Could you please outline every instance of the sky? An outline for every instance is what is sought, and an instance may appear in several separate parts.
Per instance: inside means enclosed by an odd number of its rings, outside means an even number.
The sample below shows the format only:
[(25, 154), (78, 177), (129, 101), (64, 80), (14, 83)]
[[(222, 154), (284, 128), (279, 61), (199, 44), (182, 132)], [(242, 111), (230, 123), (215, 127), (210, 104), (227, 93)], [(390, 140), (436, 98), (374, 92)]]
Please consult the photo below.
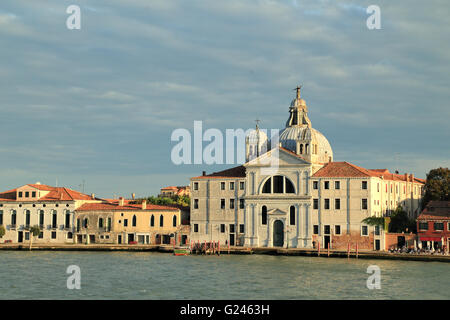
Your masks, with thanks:
[[(48, 0), (44, 1), (2, 0), (0, 4), (0, 178), (0, 190), (4, 191), (29, 183), (38, 182), (67, 187), (104, 197), (157, 195), (160, 188), (169, 185), (188, 185), (190, 177), (225, 169), (231, 165), (174, 165), (171, 160), (171, 150), (177, 143), (170, 140), (173, 130), (184, 128), (192, 132), (194, 121), (203, 121), (203, 128), (233, 129), (254, 127), (256, 118), (261, 120), (260, 128), (284, 128), (295, 87), (303, 84), (302, 97), (307, 103), (312, 126), (326, 136), (333, 149), (335, 161), (347, 161), (366, 168), (386, 168), (424, 178), (431, 168), (450, 167), (450, 89), (450, 7), (447, 0), (414, 1), (236, 0), (219, 1), (137, 0), (80, 1)], [(369, 30), (366, 25), (368, 5), (377, 4), (381, 11), (381, 29)], [(81, 30), (66, 28), (69, 5), (78, 5), (81, 10)]]

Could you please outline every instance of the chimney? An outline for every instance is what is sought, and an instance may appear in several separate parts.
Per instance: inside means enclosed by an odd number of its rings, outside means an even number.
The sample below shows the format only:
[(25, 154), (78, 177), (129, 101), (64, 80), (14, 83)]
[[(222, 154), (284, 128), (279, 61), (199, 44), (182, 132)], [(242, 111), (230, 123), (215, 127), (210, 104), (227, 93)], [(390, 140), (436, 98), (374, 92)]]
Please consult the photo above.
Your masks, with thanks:
[(410, 181), (409, 180), (408, 174), (406, 173), (405, 172), (404, 177), (406, 182)]
[(411, 174), (411, 182), (414, 182), (414, 174)]
[(203, 171), (202, 174), (202, 176), (206, 176), (206, 171)]
[(123, 197), (119, 197), (119, 206), (124, 206), (124, 198)]
[(135, 200), (135, 193), (132, 193), (131, 195), (133, 200)]
[(147, 208), (147, 201), (145, 200), (143, 200), (142, 205), (142, 210), (146, 210)]
[(93, 193), (92, 192), (91, 197), (94, 201), (95, 199), (95, 194)]

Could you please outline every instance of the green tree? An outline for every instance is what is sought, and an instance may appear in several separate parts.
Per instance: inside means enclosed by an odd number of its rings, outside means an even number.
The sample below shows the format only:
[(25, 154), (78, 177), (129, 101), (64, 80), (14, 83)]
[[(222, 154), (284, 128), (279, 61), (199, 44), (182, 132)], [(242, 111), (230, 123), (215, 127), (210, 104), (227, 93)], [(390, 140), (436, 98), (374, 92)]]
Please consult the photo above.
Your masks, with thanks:
[(431, 200), (450, 201), (450, 197), (449, 193), (450, 189), (450, 172), (449, 168), (444, 168), (440, 167), (440, 168), (430, 170), (430, 171), (427, 175), (426, 183), (424, 188), (425, 192), (424, 197), (422, 203), (422, 210)]
[(403, 210), (404, 209), (400, 206), (391, 214), (389, 228), (389, 232), (397, 233), (406, 232), (416, 232), (416, 222), (412, 219), (409, 218), (407, 212)]
[(362, 222), (368, 225), (375, 226), (377, 226), (378, 225), (383, 227), (384, 225), (384, 221), (385, 221), (384, 217), (378, 217), (370, 216), (372, 217), (368, 217), (362, 220)]
[(0, 238), (2, 238), (5, 234), (6, 231), (4, 226), (2, 225), (0, 225)]
[(29, 250), (33, 249), (32, 248), (32, 244), (33, 238), (37, 237), (37, 235), (38, 237), (41, 231), (38, 225), (35, 225), (30, 228), (30, 234), (31, 236), (30, 241), (30, 245)]

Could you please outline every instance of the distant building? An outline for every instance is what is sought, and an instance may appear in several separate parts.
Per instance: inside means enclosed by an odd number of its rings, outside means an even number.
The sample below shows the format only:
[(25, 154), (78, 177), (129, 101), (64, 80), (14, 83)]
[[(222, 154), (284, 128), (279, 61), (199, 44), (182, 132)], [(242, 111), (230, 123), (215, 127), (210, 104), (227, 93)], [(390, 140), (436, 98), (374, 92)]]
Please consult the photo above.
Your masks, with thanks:
[(76, 243), (91, 243), (132, 244), (169, 244), (178, 239), (180, 233), (181, 219), (181, 213), (178, 208), (148, 204), (145, 201), (140, 204), (126, 204), (122, 197), (117, 204), (109, 202), (84, 204), (75, 210), (75, 219), (76, 223), (75, 238)]
[(297, 95), (291, 103), (285, 129), (281, 131), (278, 142), (274, 143), (257, 127), (246, 138), (246, 164), (216, 173), (191, 178), (191, 240), (203, 242), (212, 240), (251, 247), (313, 248), (319, 245), (323, 248), (346, 249), (349, 242), (353, 247), (357, 242), (360, 249), (373, 250), (383, 250), (385, 246), (382, 228), (365, 225), (361, 220), (371, 216), (389, 216), (398, 206), (402, 206), (412, 219), (417, 217), (425, 181), (410, 174), (394, 174), (385, 169), (365, 169), (347, 162), (333, 162), (333, 151), (329, 142), (323, 134), (311, 126), (305, 101), (300, 96), (300, 88), (297, 88)]
[(190, 196), (190, 187), (188, 186), (169, 186), (160, 189), (160, 197), (165, 197), (184, 196)]
[(39, 243), (73, 243), (74, 227), (74, 211), (85, 203), (98, 203), (102, 201), (93, 195), (87, 195), (71, 189), (63, 187), (54, 187), (37, 183), (35, 184), (29, 184), (7, 191), (0, 193), (0, 225), (5, 225), (6, 233), (1, 242), (25, 243), (30, 241), (30, 227), (36, 225), (40, 227), (41, 231), (40, 235), (32, 241)]
[(432, 248), (436, 249), (446, 247), (448, 251), (450, 244), (450, 201), (430, 201), (420, 215), (417, 220), (418, 241), (420, 242), (423, 248)]

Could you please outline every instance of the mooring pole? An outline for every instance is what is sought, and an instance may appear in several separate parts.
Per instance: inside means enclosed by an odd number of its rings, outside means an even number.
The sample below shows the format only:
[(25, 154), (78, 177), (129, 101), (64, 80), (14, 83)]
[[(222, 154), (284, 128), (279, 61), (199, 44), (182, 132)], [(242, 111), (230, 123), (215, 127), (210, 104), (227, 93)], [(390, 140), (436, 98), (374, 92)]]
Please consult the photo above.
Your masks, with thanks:
[(318, 239), (318, 256), (320, 256), (320, 242)]
[(356, 244), (356, 258), (358, 258), (359, 249), (358, 246), (358, 241)]

